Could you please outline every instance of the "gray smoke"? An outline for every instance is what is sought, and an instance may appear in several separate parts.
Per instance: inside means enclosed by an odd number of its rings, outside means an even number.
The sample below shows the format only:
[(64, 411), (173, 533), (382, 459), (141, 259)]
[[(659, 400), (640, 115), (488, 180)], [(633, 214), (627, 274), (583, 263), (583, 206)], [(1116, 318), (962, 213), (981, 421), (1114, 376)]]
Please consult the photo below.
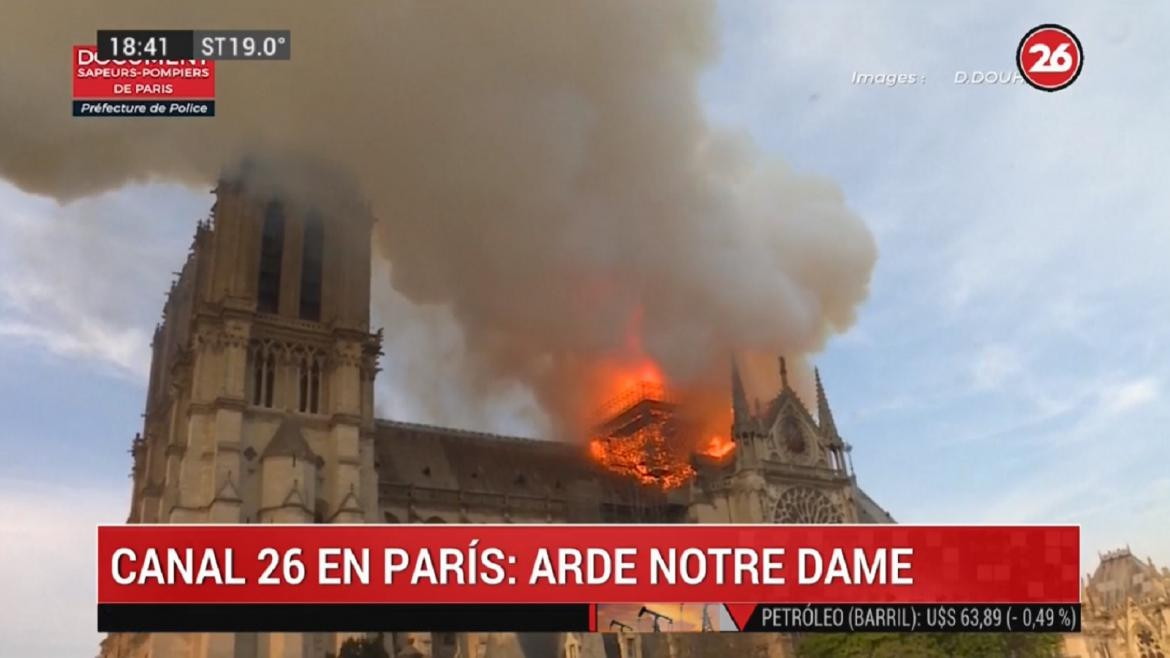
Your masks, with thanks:
[[(730, 353), (767, 355), (767, 372), (774, 373), (774, 353), (802, 354), (819, 349), (830, 334), (847, 329), (864, 297), (876, 254), (874, 240), (831, 181), (800, 174), (763, 155), (746, 138), (714, 128), (704, 117), (697, 94), (698, 76), (715, 54), (713, 5), (700, 0), (652, 3), (597, 0), (576, 3), (408, 1), (288, 2), (262, 7), (220, 0), (174, 5), (142, 0), (54, 3), (8, 0), (0, 56), (0, 174), (25, 189), (67, 200), (139, 180), (160, 179), (205, 184), (246, 154), (299, 152), (339, 163), (352, 173), (378, 217), (375, 254), (391, 263), (394, 308), (381, 312), (392, 344), (403, 308), (438, 309), (460, 327), (458, 378), (452, 386), (472, 408), (502, 386), (528, 389), (560, 430), (576, 427), (614, 370), (649, 357), (680, 388), (726, 396), (726, 364)], [(294, 58), (288, 62), (219, 62), (216, 119), (73, 119), (68, 116), (71, 45), (92, 42), (97, 27), (292, 29)], [(426, 367), (432, 355), (419, 348), (413, 371), (451, 376), (447, 369)]]

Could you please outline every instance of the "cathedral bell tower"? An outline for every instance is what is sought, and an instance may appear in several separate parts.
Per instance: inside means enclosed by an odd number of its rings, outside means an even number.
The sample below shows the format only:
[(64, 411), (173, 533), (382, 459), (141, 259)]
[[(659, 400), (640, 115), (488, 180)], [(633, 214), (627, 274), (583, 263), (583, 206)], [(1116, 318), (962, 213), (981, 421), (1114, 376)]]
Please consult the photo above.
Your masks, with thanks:
[[(133, 444), (133, 492), (129, 523), (363, 523), (377, 520), (377, 478), (374, 468), (373, 386), (381, 337), (369, 331), (371, 214), (344, 181), (315, 174), (287, 187), (266, 182), (251, 170), (219, 181), (210, 218), (198, 225), (188, 258), (168, 295), (162, 321), (155, 331), (144, 430)], [(320, 655), (335, 649), (336, 639), (305, 636), (204, 634), (193, 636), (151, 636), (149, 655), (158, 657), (291, 658)]]

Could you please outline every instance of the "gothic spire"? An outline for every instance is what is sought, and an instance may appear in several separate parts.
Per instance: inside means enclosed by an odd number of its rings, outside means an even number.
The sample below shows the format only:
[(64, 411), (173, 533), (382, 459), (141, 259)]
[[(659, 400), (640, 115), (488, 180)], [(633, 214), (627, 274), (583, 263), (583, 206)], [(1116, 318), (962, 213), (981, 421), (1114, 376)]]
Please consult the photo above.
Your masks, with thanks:
[(818, 423), (824, 435), (831, 438), (839, 436), (838, 434), (819, 373), (819, 369), (814, 368), (816, 388), (817, 406)]
[(787, 376), (786, 360), (784, 356), (779, 356), (779, 369), (781, 378), (782, 390), (787, 390), (789, 387)]
[(745, 421), (749, 417), (750, 413), (745, 391), (739, 370), (736, 362), (733, 356), (731, 363), (732, 406), (733, 412), (733, 422), (737, 423)]

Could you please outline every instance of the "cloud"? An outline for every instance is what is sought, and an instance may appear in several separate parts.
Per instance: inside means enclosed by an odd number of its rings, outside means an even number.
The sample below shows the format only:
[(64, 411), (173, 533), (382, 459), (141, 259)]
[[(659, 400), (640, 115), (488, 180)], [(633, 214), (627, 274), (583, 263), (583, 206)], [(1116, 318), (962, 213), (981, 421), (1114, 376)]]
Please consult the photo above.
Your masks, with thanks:
[(1009, 346), (1001, 344), (993, 344), (985, 347), (980, 351), (972, 368), (972, 376), (976, 389), (993, 389), (998, 387), (1011, 377), (1020, 373), (1023, 368), (1019, 354)]
[[(219, 108), (214, 121), (143, 122), (70, 120), (57, 110), (68, 103), (66, 86), (44, 84), (44, 61), (59, 61), (84, 33), (47, 25), (38, 4), (18, 1), (5, 18), (20, 27), (0, 43), (0, 76), (23, 92), (0, 100), (0, 174), (26, 189), (69, 200), (146, 177), (207, 184), (245, 156), (281, 168), (307, 155), (343, 168), (354, 177), (377, 220), (374, 252), (392, 262), (393, 288), (420, 308), (449, 307), (468, 357), (445, 395), (478, 388), (482, 379), (507, 388), (517, 381), (536, 395), (559, 437), (579, 437), (624, 375), (653, 360), (673, 388), (722, 410), (728, 358), (734, 352), (804, 355), (852, 325), (877, 256), (871, 233), (832, 180), (793, 168), (743, 135), (708, 122), (698, 91), (701, 75), (717, 51), (713, 1), (677, 0), (648, 8), (617, 0), (549, 4), (506, 0), (450, 6), (428, 2), (289, 2), (265, 9), (222, 0), (172, 7), (145, 0), (123, 0), (97, 9), (88, 1), (69, 2), (73, 27), (132, 20), (146, 12), (160, 25), (223, 20), (277, 22), (297, 34), (299, 55), (274, 67), (221, 66), (215, 77)], [(321, 197), (333, 191), (316, 179), (302, 190)]]
[(1123, 383), (1110, 388), (1101, 394), (1103, 409), (1110, 414), (1117, 414), (1132, 410), (1157, 399), (1160, 391), (1158, 381), (1150, 376), (1140, 379)]
[(441, 304), (416, 304), (390, 287), (389, 264), (377, 260), (374, 264), (372, 323), (384, 329), (383, 353), (376, 388), (377, 415), (384, 418), (473, 429), (527, 437), (547, 437), (550, 429), (549, 420), (530, 388), (519, 381), (492, 381), (474, 376), (477, 371), (474, 356), (468, 350), (463, 329), (454, 317), (450, 306)]
[[(60, 309), (51, 309), (57, 313), (36, 318), (31, 322), (0, 321), (0, 337), (29, 342), (38, 345), (59, 356), (78, 357), (108, 364), (129, 375), (141, 378), (145, 377), (148, 355), (144, 356), (142, 346), (150, 341), (146, 333), (132, 328), (116, 328), (91, 318), (77, 317)], [(30, 306), (37, 305), (43, 310), (49, 309), (52, 301), (25, 294), (21, 295)], [(67, 318), (79, 321), (72, 327), (61, 327), (59, 321)], [(12, 288), (20, 286), (19, 281)]]
[[(1151, 2), (1128, 5), (1122, 13), (1089, 3), (994, 4), (976, 9), (877, 2), (859, 8), (838, 3), (728, 3), (721, 7), (734, 35), (725, 40), (729, 54), (705, 83), (717, 115), (726, 123), (747, 124), (756, 140), (789, 155), (798, 166), (827, 172), (842, 182), (846, 196), (874, 229), (882, 255), (859, 323), (866, 341), (833, 341), (822, 367), (849, 375), (831, 394), (853, 445), (860, 482), (901, 520), (1083, 521), (1087, 551), (1129, 541), (1170, 564), (1165, 525), (1143, 520), (1170, 515), (1170, 499), (1145, 493), (1169, 457), (1164, 430), (1170, 415), (1161, 388), (1170, 371), (1163, 347), (1170, 341), (1170, 297), (1165, 294), (1170, 246), (1170, 190), (1153, 173), (1164, 168), (1170, 140), (1154, 108), (1170, 105), (1170, 89), (1140, 83), (1160, 76), (1155, 52), (1170, 6)], [(1029, 27), (1055, 19), (1073, 28), (1087, 48), (1086, 71), (1072, 88), (1046, 95), (1022, 86), (962, 87), (951, 84), (955, 70), (1009, 70), (1017, 41)], [(894, 89), (854, 87), (847, 82), (853, 70), (927, 73), (927, 85)], [(1132, 506), (1141, 504), (1149, 517), (1132, 519)], [(850, 398), (865, 414), (849, 415)]]
[(180, 265), (194, 220), (205, 214), (208, 197), (179, 186), (136, 186), (62, 205), (45, 198), (28, 195), (0, 181), (0, 337), (36, 346), (53, 354), (99, 367), (121, 376), (144, 379), (149, 363), (150, 328), (160, 309), (171, 273)]
[(127, 506), (126, 491), (76, 488), (29, 481), (0, 480), (0, 582), (4, 582), (4, 594), (0, 599), (0, 655), (57, 658), (95, 655), (101, 637), (96, 631), (96, 577), (94, 559), (96, 552), (96, 524), (124, 522)]

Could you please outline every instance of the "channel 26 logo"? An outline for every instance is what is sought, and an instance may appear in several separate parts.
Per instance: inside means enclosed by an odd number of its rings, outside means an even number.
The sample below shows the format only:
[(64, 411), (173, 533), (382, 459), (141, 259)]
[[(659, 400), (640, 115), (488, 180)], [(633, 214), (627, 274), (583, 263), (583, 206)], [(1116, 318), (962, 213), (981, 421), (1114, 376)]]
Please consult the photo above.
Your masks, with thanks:
[(1080, 75), (1083, 65), (1083, 51), (1079, 40), (1068, 28), (1055, 24), (1043, 24), (1029, 30), (1020, 41), (1016, 56), (1016, 62), (1020, 73), (1026, 82), (1033, 87), (1042, 91), (1053, 92), (1069, 87)]

